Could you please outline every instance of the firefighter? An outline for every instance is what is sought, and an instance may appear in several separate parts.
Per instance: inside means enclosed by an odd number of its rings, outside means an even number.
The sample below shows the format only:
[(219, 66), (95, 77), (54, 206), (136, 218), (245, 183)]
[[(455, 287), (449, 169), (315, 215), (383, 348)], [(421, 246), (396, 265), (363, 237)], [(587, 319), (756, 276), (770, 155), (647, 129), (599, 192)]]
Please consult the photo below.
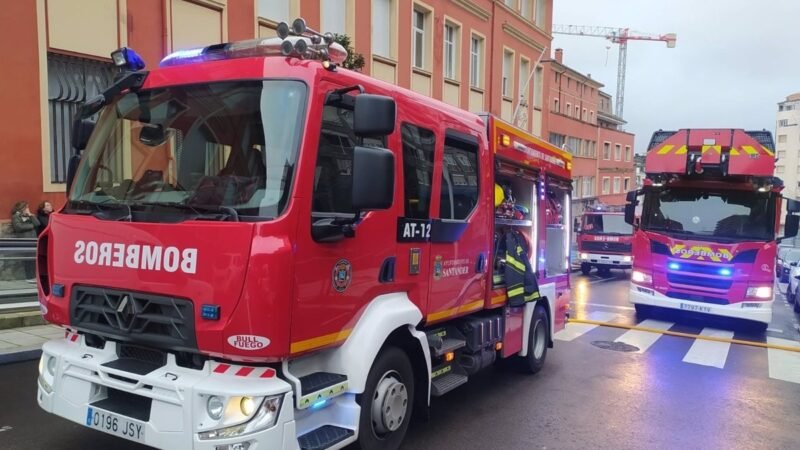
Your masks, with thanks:
[(528, 243), (524, 236), (517, 230), (512, 229), (506, 232), (502, 240), (505, 247), (505, 255), (504, 276), (509, 306), (520, 306), (525, 303), (537, 300), (540, 296), (537, 280), (530, 264)]

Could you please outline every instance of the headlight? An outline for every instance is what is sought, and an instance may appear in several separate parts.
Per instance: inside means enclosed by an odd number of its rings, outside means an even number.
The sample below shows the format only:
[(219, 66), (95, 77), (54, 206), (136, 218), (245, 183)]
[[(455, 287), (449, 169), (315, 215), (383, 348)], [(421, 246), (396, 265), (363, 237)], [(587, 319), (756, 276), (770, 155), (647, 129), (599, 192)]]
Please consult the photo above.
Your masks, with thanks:
[(52, 357), (50, 357), (47, 362), (46, 367), (48, 372), (50, 376), (55, 376), (56, 366), (56, 358)]
[(244, 416), (248, 417), (252, 416), (256, 406), (255, 401), (252, 397), (242, 397), (240, 403), (240, 407), (241, 411)]
[(217, 420), (221, 418), (224, 411), (224, 402), (220, 397), (216, 396), (210, 396), (207, 401), (206, 405), (207, 413), (212, 419)]
[(580, 256), (581, 259), (585, 259), (584, 260), (589, 258), (589, 254), (587, 253), (581, 253)]
[(634, 269), (631, 276), (631, 280), (636, 283), (645, 284), (652, 284), (652, 276), (643, 272)]
[[(199, 439), (204, 440), (231, 438), (263, 430), (275, 425), (279, 415), (283, 398), (283, 394), (278, 396), (268, 397), (263, 400), (252, 418), (246, 422), (241, 424), (218, 429), (199, 433)], [(245, 399), (249, 399), (255, 403), (255, 399), (248, 397), (243, 397), (240, 402), (240, 407), (244, 413), (245, 403)]]
[(624, 255), (626, 256), (623, 256), (623, 262), (631, 262), (632, 260), (632, 256), (628, 255)]
[(757, 287), (748, 287), (746, 294), (746, 297), (755, 298), (768, 299), (772, 298), (772, 287), (768, 286), (759, 286)]

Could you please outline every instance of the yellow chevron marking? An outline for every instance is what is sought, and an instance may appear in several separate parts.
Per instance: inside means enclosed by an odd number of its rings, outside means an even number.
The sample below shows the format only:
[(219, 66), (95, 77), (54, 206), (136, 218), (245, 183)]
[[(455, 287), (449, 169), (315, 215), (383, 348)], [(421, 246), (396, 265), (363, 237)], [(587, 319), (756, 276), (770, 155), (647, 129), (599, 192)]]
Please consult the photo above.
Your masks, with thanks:
[(756, 155), (760, 153), (753, 147), (751, 146), (742, 146), (742, 149), (749, 155)]
[(730, 153), (731, 156), (739, 156), (740, 154), (740, 152), (735, 148), (731, 148), (729, 153)]
[(766, 154), (770, 156), (774, 156), (774, 153), (766, 147), (764, 146), (762, 146), (762, 148)]
[(658, 150), (657, 154), (662, 155), (667, 154), (673, 149), (674, 145), (665, 145), (659, 150)]
[(684, 145), (683, 144), (676, 152), (676, 154), (680, 155), (681, 154), (686, 154), (687, 152), (687, 147)]
[(721, 153), (721, 146), (719, 145), (703, 145), (702, 148), (701, 153), (704, 154), (709, 150), (713, 150), (717, 152), (718, 154)]

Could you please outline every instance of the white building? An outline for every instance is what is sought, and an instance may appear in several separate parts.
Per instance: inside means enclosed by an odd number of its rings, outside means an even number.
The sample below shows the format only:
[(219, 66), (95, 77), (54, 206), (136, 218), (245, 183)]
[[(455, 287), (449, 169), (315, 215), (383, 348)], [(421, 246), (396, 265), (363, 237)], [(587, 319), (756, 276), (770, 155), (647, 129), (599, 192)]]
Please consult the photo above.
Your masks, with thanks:
[(783, 194), (786, 198), (800, 199), (800, 187), (798, 183), (800, 179), (800, 92), (787, 96), (785, 101), (778, 103), (775, 137), (776, 141), (776, 158), (775, 175), (783, 180), (785, 187)]

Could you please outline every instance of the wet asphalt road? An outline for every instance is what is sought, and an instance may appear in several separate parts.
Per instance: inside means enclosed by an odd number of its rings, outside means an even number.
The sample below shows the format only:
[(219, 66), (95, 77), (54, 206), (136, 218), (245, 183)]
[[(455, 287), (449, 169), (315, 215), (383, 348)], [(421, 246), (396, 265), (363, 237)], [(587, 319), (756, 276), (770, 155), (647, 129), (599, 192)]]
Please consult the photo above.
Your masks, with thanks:
[[(765, 349), (732, 344), (722, 369), (682, 361), (696, 340), (662, 335), (642, 353), (610, 351), (592, 344), (601, 341), (615, 341), (627, 330), (598, 326), (572, 340), (556, 342), (555, 348), (550, 350), (545, 368), (536, 376), (527, 376), (509, 368), (488, 369), (445, 397), (433, 399), (430, 421), (413, 423), (403, 449), (566, 449), (757, 448), (784, 449), (800, 448), (800, 383), (771, 378), (772, 357)], [(144, 448), (43, 413), (35, 403), (36, 361), (0, 366), (0, 449), (139, 449)], [(599, 314), (613, 322), (634, 324), (639, 322), (627, 301), (627, 274), (617, 273), (610, 279), (576, 276), (572, 317), (591, 318)], [(797, 341), (796, 318), (780, 299), (776, 303), (775, 318), (767, 334)], [(710, 325), (699, 318), (665, 315), (654, 318), (674, 324), (672, 329), (695, 333)], [(739, 323), (713, 323), (715, 328), (731, 329), (737, 338), (767, 339)]]

